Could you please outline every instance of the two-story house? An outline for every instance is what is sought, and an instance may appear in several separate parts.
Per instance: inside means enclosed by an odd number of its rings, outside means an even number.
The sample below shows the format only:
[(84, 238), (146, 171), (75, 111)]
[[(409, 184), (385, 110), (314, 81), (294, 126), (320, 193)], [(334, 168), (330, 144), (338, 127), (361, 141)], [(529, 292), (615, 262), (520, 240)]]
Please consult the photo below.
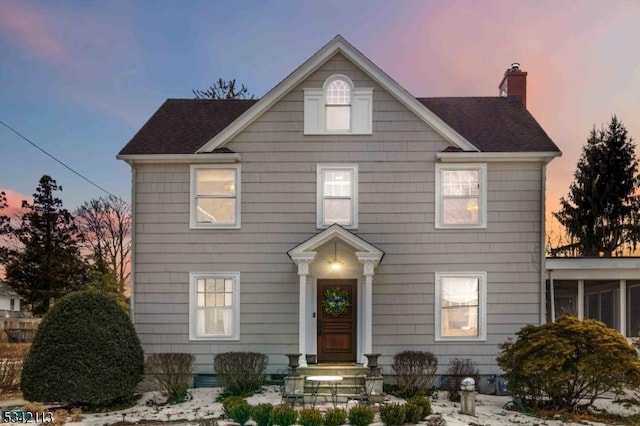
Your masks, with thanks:
[(453, 356), (472, 358), (484, 374), (496, 374), (497, 346), (525, 324), (545, 322), (544, 226), (545, 166), (561, 153), (526, 108), (526, 75), (516, 64), (506, 71), (497, 97), (415, 98), (342, 37), (338, 35), (258, 100), (168, 99), (117, 156), (131, 165), (134, 225), (131, 297), (132, 317), (146, 352), (188, 352), (196, 355), (198, 373), (212, 372), (212, 354), (229, 351), (258, 351), (270, 356), (269, 373), (286, 365), (285, 353), (301, 353), (300, 362), (365, 362), (364, 353), (382, 353), (380, 361), (387, 372), (394, 354), (405, 349), (433, 351), (445, 366)]

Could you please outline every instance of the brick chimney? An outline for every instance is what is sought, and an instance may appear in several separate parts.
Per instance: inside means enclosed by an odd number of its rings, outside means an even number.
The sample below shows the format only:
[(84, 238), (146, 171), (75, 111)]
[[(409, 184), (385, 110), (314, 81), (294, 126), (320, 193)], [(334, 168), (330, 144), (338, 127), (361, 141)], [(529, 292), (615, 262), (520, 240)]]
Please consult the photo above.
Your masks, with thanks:
[(523, 72), (520, 68), (520, 63), (513, 63), (505, 72), (503, 79), (499, 86), (500, 96), (506, 97), (509, 96), (519, 96), (522, 103), (526, 109), (526, 82), (527, 72)]

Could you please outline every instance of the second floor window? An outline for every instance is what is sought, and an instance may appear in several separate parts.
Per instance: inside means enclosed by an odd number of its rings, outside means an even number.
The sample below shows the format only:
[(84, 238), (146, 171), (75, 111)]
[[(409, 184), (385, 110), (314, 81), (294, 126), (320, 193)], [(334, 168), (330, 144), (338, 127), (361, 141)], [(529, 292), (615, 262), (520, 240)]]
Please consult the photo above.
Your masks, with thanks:
[(486, 228), (486, 164), (436, 164), (436, 228)]
[(240, 228), (240, 165), (198, 165), (191, 168), (191, 189), (192, 193), (191, 202), (191, 228)]
[(334, 165), (318, 165), (317, 176), (318, 174), (318, 204), (317, 209), (318, 213), (317, 224), (318, 228), (325, 228), (335, 223), (350, 228), (357, 228), (357, 165), (350, 165), (336, 164)]

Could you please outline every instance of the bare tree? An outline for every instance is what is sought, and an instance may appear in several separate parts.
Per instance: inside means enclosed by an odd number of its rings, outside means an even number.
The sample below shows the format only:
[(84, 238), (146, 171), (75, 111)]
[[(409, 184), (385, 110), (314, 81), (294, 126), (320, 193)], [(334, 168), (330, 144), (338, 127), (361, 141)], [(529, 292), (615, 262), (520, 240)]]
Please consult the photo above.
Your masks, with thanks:
[(249, 93), (248, 89), (243, 83), (239, 89), (236, 88), (236, 80), (234, 79), (227, 81), (221, 78), (220, 78), (214, 83), (215, 84), (204, 90), (194, 89), (192, 91), (196, 99), (254, 99), (254, 95)]
[(111, 273), (115, 276), (118, 286), (123, 289), (126, 282), (129, 278), (130, 272), (129, 266), (131, 245), (131, 211), (129, 205), (119, 198), (114, 196), (104, 198), (92, 199), (78, 208), (75, 213), (80, 229), (84, 235), (88, 246), (92, 252), (94, 267), (100, 273)]

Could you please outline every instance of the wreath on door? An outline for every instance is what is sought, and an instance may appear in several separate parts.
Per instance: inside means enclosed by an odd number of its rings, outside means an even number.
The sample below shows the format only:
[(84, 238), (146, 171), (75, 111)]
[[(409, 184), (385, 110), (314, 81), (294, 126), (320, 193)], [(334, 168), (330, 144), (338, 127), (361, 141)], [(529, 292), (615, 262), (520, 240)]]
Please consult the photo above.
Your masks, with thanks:
[(349, 301), (347, 292), (345, 290), (338, 288), (330, 288), (325, 291), (324, 298), (322, 302), (322, 305), (326, 313), (336, 317), (341, 315), (346, 312), (351, 305)]

